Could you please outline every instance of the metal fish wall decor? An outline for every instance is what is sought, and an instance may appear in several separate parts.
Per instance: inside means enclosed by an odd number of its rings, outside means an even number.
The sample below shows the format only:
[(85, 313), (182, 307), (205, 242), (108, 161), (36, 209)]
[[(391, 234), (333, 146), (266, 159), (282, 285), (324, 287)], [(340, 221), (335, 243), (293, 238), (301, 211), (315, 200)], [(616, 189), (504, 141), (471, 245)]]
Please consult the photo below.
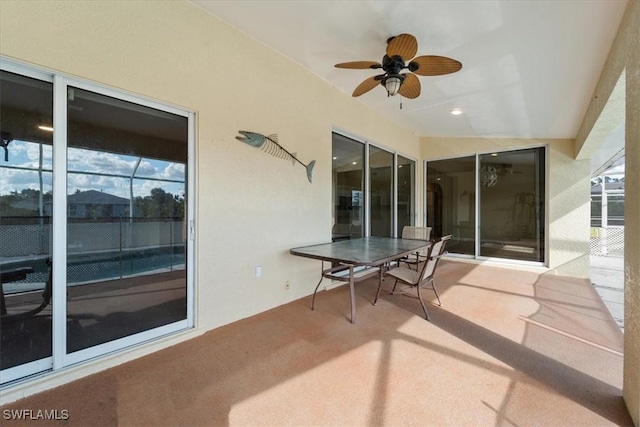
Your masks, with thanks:
[(267, 136), (257, 133), (248, 131), (238, 131), (243, 136), (236, 136), (236, 139), (254, 147), (259, 148), (268, 153), (278, 158), (291, 160), (293, 165), (297, 162), (305, 167), (308, 179), (311, 184), (312, 180), (312, 172), (315, 164), (315, 160), (311, 161), (307, 166), (296, 157), (297, 153), (291, 153), (279, 144), (277, 135), (275, 134)]

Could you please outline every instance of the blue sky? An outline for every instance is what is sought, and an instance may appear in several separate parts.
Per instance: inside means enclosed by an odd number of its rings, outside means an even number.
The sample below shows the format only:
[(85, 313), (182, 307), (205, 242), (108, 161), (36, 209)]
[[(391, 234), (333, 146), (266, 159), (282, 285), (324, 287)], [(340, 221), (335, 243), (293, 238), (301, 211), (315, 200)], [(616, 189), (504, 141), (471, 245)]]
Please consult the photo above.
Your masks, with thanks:
[[(26, 188), (39, 189), (38, 169), (40, 160), (39, 144), (15, 140), (9, 144), (9, 162), (4, 162), (4, 156), (0, 157), (0, 166), (9, 166), (30, 168), (34, 171), (0, 168), (0, 195), (4, 195), (16, 190), (19, 191)], [(134, 169), (138, 158), (131, 156), (83, 149), (69, 148), (67, 152), (68, 171), (88, 172), (130, 176)], [(122, 197), (129, 198), (129, 179), (121, 177), (68, 173), (68, 194), (79, 191), (96, 190)], [(136, 178), (152, 178), (185, 181), (185, 165), (183, 164), (143, 158), (136, 172)], [(175, 195), (182, 195), (184, 191), (184, 184), (150, 180), (134, 179), (134, 197), (148, 195), (153, 188), (160, 188)], [(52, 167), (52, 145), (42, 144), (42, 169), (50, 171)], [(43, 192), (51, 191), (51, 173), (46, 171), (43, 175)]]

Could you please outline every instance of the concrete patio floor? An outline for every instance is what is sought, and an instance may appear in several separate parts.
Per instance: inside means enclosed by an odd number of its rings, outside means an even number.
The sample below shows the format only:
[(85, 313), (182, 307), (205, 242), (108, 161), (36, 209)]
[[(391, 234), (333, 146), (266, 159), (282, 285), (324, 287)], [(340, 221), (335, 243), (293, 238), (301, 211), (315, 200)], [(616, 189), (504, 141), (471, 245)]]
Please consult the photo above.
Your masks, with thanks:
[[(47, 423), (53, 426), (311, 426), (375, 426), (379, 425), (466, 426), (633, 426), (622, 398), (623, 364), (623, 335), (589, 280), (445, 260), (438, 266), (437, 281), (443, 307), (436, 305), (434, 292), (424, 292), (432, 321), (425, 321), (419, 302), (411, 295), (392, 295), (393, 280), (385, 280), (378, 305), (371, 306), (378, 284), (374, 277), (356, 286), (357, 324), (349, 323), (349, 287), (343, 286), (318, 293), (315, 310), (310, 309), (311, 297), (306, 297), (216, 329), (185, 342), (1, 407), (0, 411), (50, 409), (68, 410), (69, 419)], [(40, 426), (42, 421), (11, 419), (3, 426)]]
[(624, 257), (620, 254), (611, 254), (608, 256), (591, 256), (591, 281), (595, 289), (602, 299), (614, 319), (624, 332)]

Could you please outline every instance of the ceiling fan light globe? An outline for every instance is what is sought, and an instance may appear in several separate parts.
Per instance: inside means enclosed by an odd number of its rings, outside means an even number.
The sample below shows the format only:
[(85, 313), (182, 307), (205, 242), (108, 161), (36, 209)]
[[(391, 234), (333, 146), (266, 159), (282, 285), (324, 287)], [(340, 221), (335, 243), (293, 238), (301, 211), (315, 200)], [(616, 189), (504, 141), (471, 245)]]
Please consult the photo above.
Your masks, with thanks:
[(383, 83), (387, 91), (389, 96), (393, 96), (397, 94), (399, 90), (402, 83), (402, 81), (399, 77), (393, 76), (386, 78)]

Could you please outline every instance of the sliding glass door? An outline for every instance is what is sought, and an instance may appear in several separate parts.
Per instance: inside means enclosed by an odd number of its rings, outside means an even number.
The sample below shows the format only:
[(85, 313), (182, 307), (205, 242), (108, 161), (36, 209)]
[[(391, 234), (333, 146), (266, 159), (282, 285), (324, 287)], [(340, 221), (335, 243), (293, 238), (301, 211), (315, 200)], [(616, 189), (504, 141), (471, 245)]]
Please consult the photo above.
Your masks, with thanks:
[(185, 266), (185, 250), (186, 236), (185, 209), (188, 121), (185, 117), (72, 86), (68, 90), (67, 211), (67, 352), (71, 353), (187, 319), (187, 280)]
[(402, 230), (404, 226), (411, 226), (415, 224), (415, 179), (416, 175), (415, 160), (410, 159), (397, 154), (397, 204), (397, 217), (396, 236), (402, 236)]
[(52, 343), (51, 276), (51, 247), (52, 160), (53, 84), (49, 81), (3, 71), (0, 75), (0, 122), (2, 133), (2, 150), (0, 156), (0, 269), (2, 280), (0, 318), (0, 377), (3, 383), (22, 376), (51, 368)]
[(333, 155), (332, 178), (333, 220), (332, 237), (334, 241), (345, 239), (363, 237), (364, 214), (365, 210), (364, 195), (364, 160), (365, 146), (361, 143), (337, 134), (333, 134), (332, 151)]
[(451, 234), (453, 238), (447, 246), (448, 251), (460, 254), (474, 255), (476, 242), (475, 235), (476, 224), (475, 205), (476, 181), (476, 161), (475, 156), (428, 162), (426, 170), (426, 186), (427, 226), (432, 228), (432, 237), (436, 238)]
[(429, 161), (426, 165), (426, 224), (431, 226), (435, 237), (452, 234), (453, 238), (448, 247), (450, 253), (483, 258), (496, 258), (543, 263), (545, 259), (545, 149), (539, 148), (490, 153), (451, 159)]
[(483, 257), (493, 257), (540, 262), (544, 262), (544, 192), (545, 186), (544, 163), (544, 148), (536, 148), (525, 150), (485, 154), (479, 156), (480, 206), (480, 245), (479, 255)]
[(393, 154), (385, 150), (373, 146), (369, 146), (370, 208), (371, 236), (391, 237), (393, 232), (393, 213), (394, 209), (393, 200), (394, 189), (393, 174)]
[(333, 159), (332, 176), (333, 221), (332, 236), (333, 240), (373, 236), (395, 237), (401, 235), (404, 225), (415, 225), (416, 169), (416, 161), (393, 152), (382, 149), (365, 142), (361, 142), (337, 133), (332, 134), (332, 155)]
[(58, 369), (172, 333), (193, 325), (193, 178), (189, 159), (193, 159), (193, 113), (78, 81), (3, 62), (0, 80), (2, 143), (0, 163), (0, 271), (2, 276), (0, 335), (0, 383), (7, 383), (42, 371)]

